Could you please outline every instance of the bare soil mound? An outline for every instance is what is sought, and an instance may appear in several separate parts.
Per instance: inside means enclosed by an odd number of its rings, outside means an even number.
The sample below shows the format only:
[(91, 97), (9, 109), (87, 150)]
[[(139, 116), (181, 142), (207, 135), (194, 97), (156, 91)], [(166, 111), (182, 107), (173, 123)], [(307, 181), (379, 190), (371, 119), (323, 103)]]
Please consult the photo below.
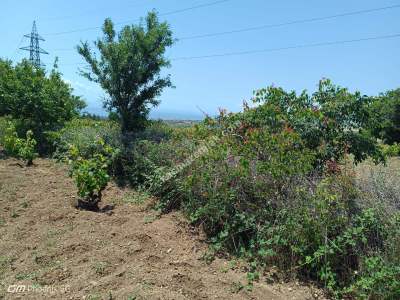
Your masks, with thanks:
[(112, 185), (106, 190), (103, 201), (103, 212), (77, 211), (70, 202), (76, 194), (73, 182), (68, 178), (65, 167), (50, 160), (36, 160), (34, 166), (28, 168), (20, 166), (15, 159), (0, 160), (0, 299), (275, 299), (313, 299), (318, 292), (308, 287), (295, 284), (267, 284), (265, 280), (256, 283), (251, 291), (245, 290), (246, 274), (238, 264), (219, 258), (208, 264), (202, 258), (207, 250), (203, 235), (190, 227), (178, 212), (159, 217), (144, 204), (140, 205), (124, 200), (129, 192)]

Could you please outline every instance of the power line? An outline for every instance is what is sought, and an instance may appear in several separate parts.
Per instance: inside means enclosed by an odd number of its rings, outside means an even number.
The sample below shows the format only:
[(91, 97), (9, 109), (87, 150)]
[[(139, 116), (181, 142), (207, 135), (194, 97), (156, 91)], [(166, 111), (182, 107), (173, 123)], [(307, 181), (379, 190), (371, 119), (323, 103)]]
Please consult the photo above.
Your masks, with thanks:
[(322, 42), (310, 44), (304, 44), (292, 46), (285, 47), (264, 49), (234, 52), (206, 55), (200, 56), (180, 57), (170, 59), (174, 61), (183, 60), (191, 60), (200, 59), (221, 57), (245, 55), (261, 53), (270, 52), (276, 52), (286, 50), (296, 49), (303, 48), (309, 48), (325, 46), (352, 43), (365, 41), (378, 40), (397, 38), (400, 38), (400, 34), (395, 34), (389, 35), (379, 36), (363, 38), (349, 40), (345, 40), (326, 42)]
[(17, 53), (18, 52), (21, 50), (20, 47), (24, 41), (25, 37), (26, 36), (22, 36), (22, 37), (17, 47), (14, 51), (12, 56), (15, 56)]
[[(40, 18), (39, 21), (44, 22), (53, 21), (57, 21), (62, 20), (75, 18), (87, 15), (91, 15), (96, 12), (105, 10), (103, 9), (105, 8), (97, 9), (83, 12), (77, 15), (62, 16), (54, 17)], [(155, 0), (145, 0), (147, 1), (136, 2), (130, 3), (126, 5), (125, 4), (125, 8), (132, 7), (138, 7), (146, 5), (148, 1), (157, 1)]]
[(226, 35), (238, 33), (253, 31), (265, 29), (294, 25), (308, 23), (326, 20), (355, 15), (370, 13), (374, 12), (387, 10), (391, 9), (400, 8), (400, 5), (393, 5), (391, 6), (382, 7), (349, 12), (321, 17), (316, 17), (307, 19), (303, 19), (286, 22), (274, 24), (263, 25), (227, 31), (210, 33), (203, 34), (190, 36), (179, 38), (179, 40), (187, 40)]
[[(227, 2), (231, 1), (233, 0), (218, 0), (220, 1), (215, 1), (201, 4), (181, 9), (159, 14), (159, 16), (166, 16), (180, 13), (197, 9), (216, 5)], [(55, 36), (74, 33), (95, 30), (100, 29), (103, 27), (101, 26), (93, 26), (95, 27), (90, 27), (73, 30), (61, 32), (51, 33), (45, 34), (48, 36)], [(136, 19), (134, 20), (130, 20), (113, 23), (116, 25), (120, 25), (128, 23), (140, 21), (142, 19)]]
[[(297, 49), (306, 48), (312, 48), (326, 46), (345, 44), (376, 40), (380, 40), (391, 39), (400, 37), (400, 33), (395, 34), (377, 36), (355, 39), (334, 41), (326, 42), (322, 42), (307, 44), (303, 44), (291, 46), (284, 47), (263, 49), (242, 51), (225, 53), (196, 56), (181, 57), (171, 58), (171, 61), (177, 61), (192, 60), (223, 57), (248, 55), (260, 53), (275, 52)], [(61, 66), (76, 66), (80, 65), (84, 66), (88, 66), (87, 63), (73, 63), (69, 64), (61, 64)]]
[[(338, 14), (328, 16), (320, 17), (316, 17), (307, 19), (303, 19), (291, 21), (280, 23), (249, 27), (235, 30), (219, 32), (196, 35), (185, 37), (178, 38), (178, 41), (195, 39), (211, 37), (233, 34), (246, 32), (259, 30), (287, 26), (309, 23), (344, 17), (363, 14), (381, 11), (393, 9), (400, 8), (400, 5), (391, 5), (393, 6), (388, 6), (376, 8), (355, 11)], [(76, 49), (68, 48), (64, 48), (60, 49), (56, 49), (53, 51), (73, 51)]]

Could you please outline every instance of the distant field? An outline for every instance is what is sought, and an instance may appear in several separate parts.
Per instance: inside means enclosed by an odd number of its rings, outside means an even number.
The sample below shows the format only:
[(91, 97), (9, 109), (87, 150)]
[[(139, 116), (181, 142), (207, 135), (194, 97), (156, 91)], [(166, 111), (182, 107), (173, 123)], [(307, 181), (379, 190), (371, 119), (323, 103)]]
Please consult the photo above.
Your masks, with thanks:
[(192, 126), (201, 122), (202, 121), (196, 120), (164, 120), (162, 121), (169, 125), (173, 127), (188, 127)]

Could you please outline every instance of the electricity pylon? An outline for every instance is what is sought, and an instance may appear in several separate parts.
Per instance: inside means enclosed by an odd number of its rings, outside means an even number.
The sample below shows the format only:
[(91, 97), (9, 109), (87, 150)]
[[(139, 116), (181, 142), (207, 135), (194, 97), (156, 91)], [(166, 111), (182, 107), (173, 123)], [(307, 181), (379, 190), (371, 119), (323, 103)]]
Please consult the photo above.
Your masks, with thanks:
[(42, 64), (41, 65), (40, 54), (49, 54), (49, 53), (42, 49), (39, 45), (39, 41), (46, 41), (38, 34), (36, 26), (36, 22), (34, 21), (33, 23), (32, 30), (31, 34), (27, 34), (23, 36), (29, 38), (30, 38), (30, 46), (20, 48), (21, 50), (25, 50), (30, 52), (30, 55), (29, 60), (34, 66), (39, 67), (45, 66), (46, 65)]

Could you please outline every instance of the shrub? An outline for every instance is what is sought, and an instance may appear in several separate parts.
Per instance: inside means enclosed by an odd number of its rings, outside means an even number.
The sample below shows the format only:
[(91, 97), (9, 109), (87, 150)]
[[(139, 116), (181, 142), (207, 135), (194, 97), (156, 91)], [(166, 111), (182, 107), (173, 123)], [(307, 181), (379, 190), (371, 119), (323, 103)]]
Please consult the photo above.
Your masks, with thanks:
[(390, 157), (400, 156), (400, 143), (394, 143), (391, 145), (382, 145), (383, 150), (382, 150), (385, 156)]
[(116, 123), (111, 121), (101, 120), (102, 121), (87, 119), (77, 118), (69, 122), (60, 130), (56, 132), (48, 132), (49, 140), (52, 140), (53, 148), (55, 152), (54, 155), (56, 158), (61, 159), (67, 155), (71, 144), (77, 148), (81, 156), (85, 158), (91, 157), (92, 154), (98, 150), (99, 144), (94, 142), (99, 139), (101, 139), (108, 145), (113, 148), (121, 148), (121, 141), (119, 125)]
[[(160, 206), (164, 211), (180, 207), (194, 224), (201, 224), (211, 240), (213, 249), (222, 254), (227, 250), (248, 259), (250, 263), (248, 280), (258, 279), (258, 268), (276, 266), (292, 275), (309, 278), (322, 284), (335, 296), (362, 296), (362, 280), (368, 280), (372, 289), (378, 284), (383, 292), (382, 298), (390, 298), (398, 283), (394, 267), (400, 264), (392, 253), (398, 253), (399, 236), (396, 214), (384, 217), (379, 209), (372, 206), (365, 206), (364, 195), (357, 187), (354, 175), (344, 161), (350, 154), (356, 163), (372, 157), (376, 162), (384, 160), (384, 156), (376, 139), (365, 130), (368, 116), (364, 104), (371, 100), (359, 93), (351, 93), (326, 81), (321, 82), (318, 91), (312, 95), (291, 93), (273, 87), (258, 91), (254, 100), (257, 106), (251, 108), (246, 105), (243, 112), (235, 114), (222, 111), (216, 119), (208, 119), (192, 128), (176, 132), (169, 141), (160, 143), (159, 148), (175, 145), (174, 156), (162, 155), (161, 161), (152, 160), (151, 175), (145, 177), (145, 185), (159, 198)], [(382, 258), (382, 269), (389, 290), (381, 287), (381, 279), (371, 277), (364, 267), (365, 263), (377, 256)], [(141, 154), (144, 160), (158, 152), (154, 145), (154, 152), (145, 150)], [(191, 146), (185, 148), (185, 139)], [(205, 150), (196, 153), (196, 148)]]
[(18, 138), (16, 130), (14, 124), (10, 121), (8, 121), (7, 125), (4, 131), (4, 134), (2, 138), (2, 143), (5, 151), (7, 155), (14, 156), (16, 157), (18, 155), (19, 149), (22, 143), (21, 139)]
[(97, 149), (101, 149), (93, 153), (90, 158), (82, 157), (77, 146), (71, 144), (69, 152), (69, 163), (71, 167), (70, 172), (70, 176), (74, 179), (78, 189), (78, 207), (95, 210), (98, 210), (98, 204), (101, 200), (103, 191), (109, 182), (110, 178), (107, 172), (112, 158), (115, 154), (115, 150), (105, 144), (103, 140), (99, 139), (97, 142)]
[(26, 165), (29, 166), (33, 164), (33, 160), (37, 157), (37, 153), (35, 151), (36, 141), (33, 137), (33, 132), (29, 130), (26, 133), (26, 138), (24, 139), (18, 138), (16, 130), (14, 124), (9, 120), (8, 126), (4, 131), (4, 135), (1, 141), (4, 147), (6, 154), (14, 157), (19, 158), (25, 161)]
[(6, 131), (9, 126), (10, 119), (7, 117), (0, 117), (0, 144), (3, 145), (4, 138)]
[(362, 96), (359, 92), (351, 93), (346, 89), (333, 85), (329, 80), (325, 79), (320, 81), (317, 92), (309, 96), (304, 90), (299, 96), (294, 91), (286, 92), (281, 88), (271, 87), (256, 91), (253, 102), (259, 106), (253, 108), (247, 108), (244, 113), (222, 116), (227, 121), (234, 127), (236, 123), (242, 126), (241, 131), (253, 127), (257, 128), (265, 126), (269, 127), (271, 131), (292, 130), (298, 133), (308, 148), (316, 152), (315, 167), (322, 167), (329, 161), (339, 162), (347, 154), (353, 154), (356, 164), (371, 156), (377, 163), (384, 160), (376, 139), (370, 135), (366, 129), (368, 121), (368, 113), (364, 105), (372, 100), (368, 96)]
[(162, 168), (171, 168), (194, 149), (194, 142), (178, 136), (186, 129), (174, 129), (166, 124), (157, 121), (152, 123), (148, 128), (132, 137), (130, 143), (126, 143), (114, 161), (113, 166), (114, 173), (118, 178), (121, 184), (129, 184), (133, 186), (138, 186), (146, 183), (149, 178), (153, 176), (157, 169)]
[(25, 161), (28, 166), (33, 164), (33, 160), (37, 157), (37, 153), (35, 153), (35, 148), (37, 143), (35, 139), (33, 137), (33, 133), (30, 129), (26, 134), (26, 139), (22, 140), (22, 142), (18, 150), (18, 157)]
[(389, 264), (380, 256), (374, 256), (364, 259), (361, 266), (362, 272), (356, 278), (354, 283), (346, 290), (346, 294), (362, 299), (400, 299), (400, 265)]

